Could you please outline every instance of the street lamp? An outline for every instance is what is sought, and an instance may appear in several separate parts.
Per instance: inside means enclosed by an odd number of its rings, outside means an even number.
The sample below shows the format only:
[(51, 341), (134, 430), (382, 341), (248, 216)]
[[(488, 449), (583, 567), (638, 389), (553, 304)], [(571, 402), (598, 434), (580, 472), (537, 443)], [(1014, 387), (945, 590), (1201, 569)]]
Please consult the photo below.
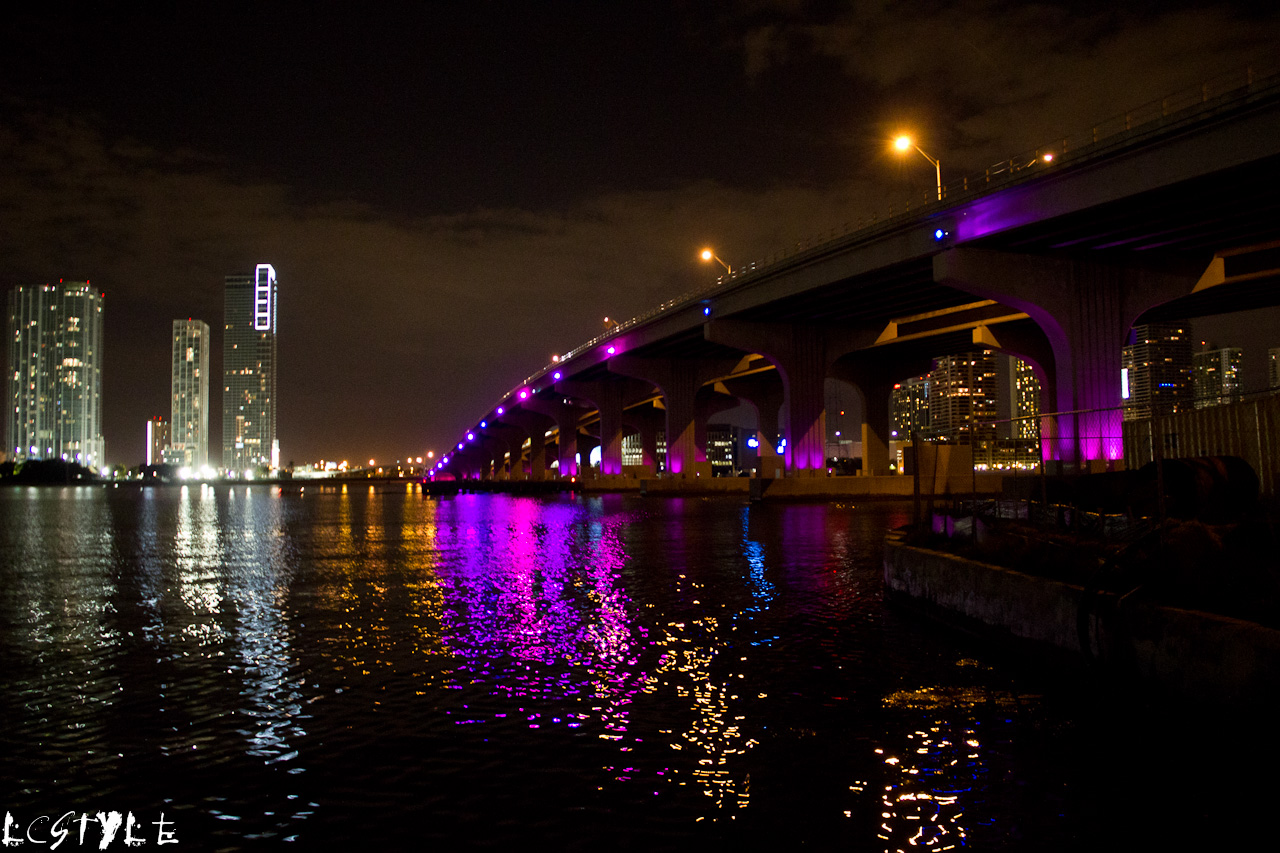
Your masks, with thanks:
[(705, 262), (709, 262), (713, 260), (721, 264), (726, 270), (726, 275), (732, 275), (732, 271), (731, 267), (716, 255), (711, 248), (707, 248), (702, 251), (700, 257)]
[(919, 152), (925, 159), (935, 166), (937, 187), (937, 197), (940, 202), (943, 196), (940, 167), (940, 161), (932, 157), (917, 146), (909, 136), (904, 135), (897, 137), (894, 141), (895, 147), (900, 151), (907, 151), (912, 148)]

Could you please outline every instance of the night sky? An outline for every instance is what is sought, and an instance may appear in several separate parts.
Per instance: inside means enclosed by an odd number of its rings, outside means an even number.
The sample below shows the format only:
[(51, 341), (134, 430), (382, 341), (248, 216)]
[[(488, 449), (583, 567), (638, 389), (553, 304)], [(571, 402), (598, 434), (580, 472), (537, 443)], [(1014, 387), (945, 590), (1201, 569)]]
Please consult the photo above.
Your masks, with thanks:
[(695, 252), (708, 243), (735, 267), (839, 227), (933, 185), (929, 163), (892, 154), (886, 139), (909, 127), (952, 179), (1252, 61), (1272, 62), (1280, 39), (1280, 8), (1273, 3), (787, 2), (552, 3), (368, 4), (177, 4), (146, 18), (116, 4), (95, 4), (92, 12), (8, 12), (0, 42), (0, 288), (86, 278), (106, 294), (105, 433), (109, 461), (133, 466), (143, 460), (145, 419), (169, 413), (169, 333), (173, 318), (202, 318), (215, 329), (210, 449), (220, 457), (222, 278), (268, 261), (279, 273), (280, 440), (283, 461), (395, 459), (441, 449), (548, 357), (602, 332), (604, 317), (627, 318), (715, 277)]

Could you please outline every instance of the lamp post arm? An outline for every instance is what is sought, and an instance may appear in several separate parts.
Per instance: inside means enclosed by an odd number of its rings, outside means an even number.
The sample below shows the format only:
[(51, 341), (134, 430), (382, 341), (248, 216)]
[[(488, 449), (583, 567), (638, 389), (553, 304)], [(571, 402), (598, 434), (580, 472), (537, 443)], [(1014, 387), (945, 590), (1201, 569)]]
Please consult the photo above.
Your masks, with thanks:
[(935, 166), (937, 191), (938, 200), (942, 201), (942, 186), (940, 168), (940, 160), (932, 157), (922, 150), (919, 146), (912, 145), (928, 162)]

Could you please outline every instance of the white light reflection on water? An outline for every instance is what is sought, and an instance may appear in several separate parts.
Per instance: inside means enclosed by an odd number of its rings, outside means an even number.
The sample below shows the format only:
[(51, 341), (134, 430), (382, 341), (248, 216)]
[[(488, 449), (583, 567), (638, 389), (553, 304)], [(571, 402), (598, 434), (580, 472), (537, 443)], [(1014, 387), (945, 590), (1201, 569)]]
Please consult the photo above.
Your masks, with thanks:
[(80, 492), (0, 492), (0, 644), (11, 676), (0, 703), (3, 790), (17, 811), (63, 809), (91, 798), (109, 807), (129, 796), (167, 812), (205, 848), (251, 848), (249, 838), (297, 838), (309, 849), (364, 844), (386, 850), (410, 832), (433, 849), (514, 848), (533, 836), (553, 838), (560, 849), (595, 849), (628, 842), (651, 849), (916, 849), (1051, 849), (1060, 816), (1089, 791), (1062, 782), (1059, 762), (1072, 760), (1080, 739), (1033, 703), (1039, 691), (1002, 692), (1020, 678), (979, 666), (958, 669), (952, 643), (888, 612), (879, 599), (878, 541), (895, 512), (819, 505), (744, 506), (714, 501), (470, 496), (445, 501), (361, 485), (280, 489), (257, 485)]
[[(283, 516), (284, 506), (277, 487), (265, 495), (246, 488), (243, 499), (228, 507), (229, 515), (221, 562), (229, 579), (228, 598), (236, 613), (235, 647), (240, 661), (241, 695), (249, 700), (243, 713), (253, 723), (240, 731), (250, 742), (249, 754), (263, 758), (266, 763), (287, 762), (299, 757), (290, 740), (307, 734), (300, 724), (302, 709), (299, 679), (290, 677), (295, 658), (292, 648), (292, 629), (284, 615), (294, 568)], [(302, 766), (293, 766), (289, 773), (303, 772)], [(211, 491), (207, 501), (213, 504)]]

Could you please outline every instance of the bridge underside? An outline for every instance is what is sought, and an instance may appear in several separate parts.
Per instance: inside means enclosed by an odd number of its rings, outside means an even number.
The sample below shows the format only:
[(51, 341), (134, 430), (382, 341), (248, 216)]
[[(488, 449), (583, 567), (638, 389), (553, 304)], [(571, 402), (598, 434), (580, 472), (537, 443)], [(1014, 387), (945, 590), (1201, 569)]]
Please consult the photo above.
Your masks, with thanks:
[[(667, 433), (666, 471), (675, 477), (705, 474), (705, 421), (729, 400), (755, 409), (762, 447), (782, 446), (781, 464), (789, 475), (825, 473), (826, 419), (823, 384), (832, 377), (851, 384), (864, 400), (863, 472), (888, 473), (889, 397), (893, 383), (927, 372), (937, 357), (986, 348), (1016, 355), (1033, 366), (1042, 382), (1041, 411), (1072, 414), (1042, 422), (1042, 453), (1078, 470), (1122, 459), (1119, 386), (1121, 351), (1133, 325), (1280, 305), (1280, 109), (1275, 100), (1246, 110), (1234, 131), (1224, 121), (1092, 160), (952, 205), (940, 204), (902, 221), (831, 242), (672, 307), (577, 352), (570, 361), (546, 369), (501, 402), (508, 415), (491, 413), (488, 421), (509, 427), (502, 441), (457, 453), (470, 469), (532, 477), (543, 471), (543, 446), (557, 450), (559, 476), (574, 476), (581, 448), (600, 444), (603, 472), (621, 473), (621, 437), (640, 433), (646, 464), (656, 465), (654, 437), (659, 428)], [(1204, 161), (1212, 150), (1222, 158), (1222, 168)]]

